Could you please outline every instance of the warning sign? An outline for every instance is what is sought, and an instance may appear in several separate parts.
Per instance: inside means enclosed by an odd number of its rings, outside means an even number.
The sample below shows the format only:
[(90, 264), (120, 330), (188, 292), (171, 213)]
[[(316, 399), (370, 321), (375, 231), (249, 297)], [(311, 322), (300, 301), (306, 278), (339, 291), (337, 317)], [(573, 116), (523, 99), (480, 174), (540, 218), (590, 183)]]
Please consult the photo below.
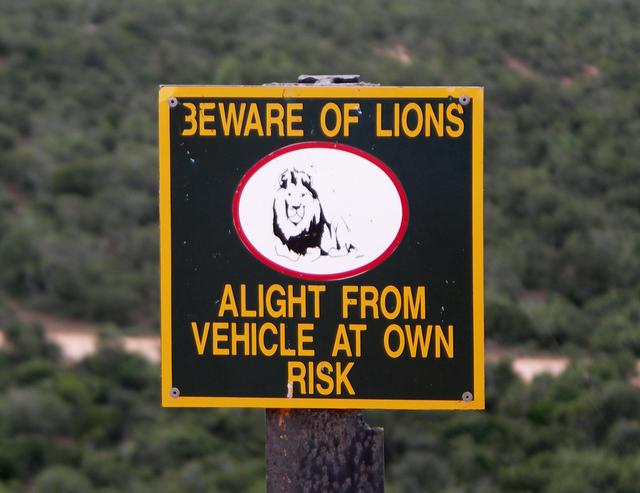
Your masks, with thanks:
[(482, 213), (482, 149), (483, 95), (482, 88), (324, 87), (292, 85), (251, 87), (163, 86), (159, 93), (162, 316), (162, 402), (171, 407), (363, 408), (382, 409), (480, 409), (484, 407)]

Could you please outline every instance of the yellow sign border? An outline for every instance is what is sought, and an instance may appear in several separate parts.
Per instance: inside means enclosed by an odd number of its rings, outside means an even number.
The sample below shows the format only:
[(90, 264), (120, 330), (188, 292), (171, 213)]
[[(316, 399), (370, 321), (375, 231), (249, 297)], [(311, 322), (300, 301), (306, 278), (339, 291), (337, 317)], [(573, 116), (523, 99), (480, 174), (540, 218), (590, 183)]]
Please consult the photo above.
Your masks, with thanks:
[[(236, 407), (269, 408), (369, 409), (440, 410), (477, 410), (485, 408), (484, 377), (484, 290), (483, 247), (483, 131), (484, 91), (482, 87), (455, 87), (325, 86), (275, 85), (271, 86), (162, 86), (159, 91), (159, 149), (160, 205), (161, 345), (162, 407)], [(473, 342), (474, 368), (473, 399), (467, 402), (460, 400), (428, 400), (305, 398), (185, 397), (171, 397), (172, 381), (172, 362), (171, 251), (170, 154), (169, 99), (173, 97), (280, 98), (324, 99), (367, 98), (458, 98), (466, 95), (473, 101), (472, 128), (472, 230)]]

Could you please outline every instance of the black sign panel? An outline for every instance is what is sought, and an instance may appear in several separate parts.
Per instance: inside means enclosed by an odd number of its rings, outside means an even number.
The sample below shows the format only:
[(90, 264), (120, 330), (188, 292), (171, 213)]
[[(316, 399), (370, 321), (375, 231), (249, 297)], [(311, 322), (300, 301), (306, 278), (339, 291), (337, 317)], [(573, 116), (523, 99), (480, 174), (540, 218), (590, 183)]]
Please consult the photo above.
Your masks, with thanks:
[(162, 297), (162, 390), (164, 406), (421, 409), (478, 409), (484, 407), (482, 222), (482, 88), (353, 87), (272, 86), (253, 87), (165, 86), (159, 92)]

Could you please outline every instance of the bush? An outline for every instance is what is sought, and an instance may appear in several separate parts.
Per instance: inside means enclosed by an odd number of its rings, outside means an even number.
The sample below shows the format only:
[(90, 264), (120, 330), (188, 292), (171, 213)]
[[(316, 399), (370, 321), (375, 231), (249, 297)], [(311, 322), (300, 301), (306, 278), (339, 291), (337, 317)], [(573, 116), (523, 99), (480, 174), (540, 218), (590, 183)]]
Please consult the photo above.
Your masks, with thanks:
[(76, 470), (65, 466), (54, 466), (46, 469), (37, 476), (30, 491), (32, 493), (90, 493), (94, 490), (85, 476)]
[(495, 296), (487, 298), (485, 308), (485, 316), (486, 336), (499, 342), (510, 344), (516, 343), (530, 338), (534, 333), (534, 329), (530, 320), (526, 313), (520, 309), (516, 302), (511, 301), (504, 297)]

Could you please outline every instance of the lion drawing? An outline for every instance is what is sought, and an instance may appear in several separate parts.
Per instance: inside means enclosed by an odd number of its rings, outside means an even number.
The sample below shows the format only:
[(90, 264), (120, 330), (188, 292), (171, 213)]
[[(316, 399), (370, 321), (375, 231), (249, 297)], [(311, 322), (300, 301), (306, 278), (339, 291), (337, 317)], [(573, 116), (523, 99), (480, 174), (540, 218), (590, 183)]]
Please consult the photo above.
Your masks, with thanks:
[(331, 223), (326, 219), (317, 192), (313, 187), (311, 178), (307, 173), (288, 169), (282, 173), (279, 179), (279, 187), (275, 194), (273, 205), (273, 232), (276, 237), (276, 251), (278, 255), (287, 257), (296, 261), (300, 256), (316, 258), (322, 255), (335, 257), (347, 255), (356, 249), (348, 238), (349, 230), (343, 219), (336, 220)]

